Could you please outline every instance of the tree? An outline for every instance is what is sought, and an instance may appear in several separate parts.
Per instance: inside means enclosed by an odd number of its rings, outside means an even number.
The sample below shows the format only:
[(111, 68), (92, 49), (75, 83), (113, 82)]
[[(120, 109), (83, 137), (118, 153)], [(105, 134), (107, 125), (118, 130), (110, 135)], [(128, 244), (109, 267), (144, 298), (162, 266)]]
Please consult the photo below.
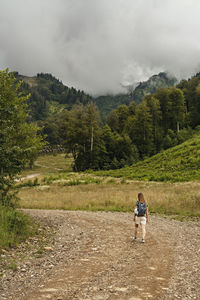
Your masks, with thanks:
[(90, 150), (92, 154), (94, 146), (95, 132), (98, 128), (100, 121), (100, 115), (96, 105), (95, 104), (91, 102), (86, 106), (85, 113), (85, 122), (89, 132), (90, 146)]
[(194, 128), (200, 124), (200, 78), (199, 74), (198, 74), (191, 79), (188, 80), (188, 81), (178, 85), (178, 86), (183, 92), (185, 97), (186, 109), (186, 119), (187, 125), (192, 126), (192, 128)]
[(13, 74), (9, 73), (8, 69), (0, 72), (0, 204), (11, 206), (14, 195), (11, 191), (12, 186), (16, 177), (28, 162), (32, 164), (43, 144), (41, 140), (41, 137), (38, 133), (38, 127), (32, 124), (28, 124), (26, 121), (28, 116), (27, 111), (27, 101), (28, 97), (22, 96), (22, 92), (20, 90), (21, 82), (17, 82)]
[(179, 89), (174, 87), (172, 87), (168, 89), (170, 90), (169, 96), (171, 103), (171, 110), (172, 126), (171, 130), (172, 129), (178, 133), (180, 129), (180, 125), (183, 125), (185, 114), (185, 105), (183, 92)]
[(76, 162), (79, 152), (81, 151), (85, 152), (86, 150), (87, 131), (84, 122), (84, 107), (81, 105), (76, 105), (71, 111), (67, 111), (63, 112), (62, 116), (61, 116), (59, 132), (60, 132), (61, 142), (64, 148), (66, 153), (72, 153), (74, 161), (74, 167), (75, 171), (78, 171), (77, 167)]
[(43, 121), (38, 121), (37, 123), (42, 129), (41, 131), (42, 135), (46, 136), (46, 141), (51, 145), (60, 145), (61, 141), (60, 142), (59, 129), (59, 123), (60, 119), (58, 115), (47, 118)]
[(110, 113), (107, 119), (107, 122), (111, 129), (115, 131), (116, 131), (121, 134), (122, 133), (127, 119), (129, 115), (129, 109), (127, 105), (120, 105), (114, 110)]
[(72, 153), (74, 160), (74, 167), (75, 171), (77, 171), (92, 168), (96, 162), (96, 157), (97, 149), (99, 141), (99, 113), (97, 107), (93, 103), (89, 103), (87, 106), (79, 105), (76, 106), (70, 111), (65, 112), (62, 117), (60, 124), (60, 132), (62, 140), (62, 143), (65, 149), (66, 153)]
[(30, 114), (31, 120), (41, 120), (46, 118), (48, 114), (49, 106), (48, 108), (48, 103), (44, 96), (40, 95), (37, 90), (31, 92), (31, 96), (29, 100), (28, 98), (28, 102), (30, 110)]
[(161, 111), (160, 107), (160, 103), (158, 99), (156, 99), (154, 95), (149, 95), (145, 96), (143, 101), (145, 101), (149, 109), (149, 111), (152, 117), (152, 130), (155, 148), (155, 150), (156, 152), (160, 150), (160, 148), (162, 141), (162, 135), (163, 131), (161, 127), (162, 114)]
[(153, 151), (153, 133), (152, 120), (152, 116), (150, 112), (150, 110), (145, 101), (143, 101), (136, 107), (136, 111), (135, 116), (134, 116), (128, 120), (129, 122), (129, 131), (128, 133), (133, 143), (137, 148), (142, 159), (145, 156), (151, 155)]
[(129, 165), (133, 163), (134, 162), (138, 161), (138, 153), (137, 149), (138, 148), (133, 145), (131, 140), (128, 135), (121, 135), (116, 132), (113, 132), (107, 124), (102, 128), (101, 133), (101, 145), (104, 145), (104, 152), (105, 153), (101, 152), (101, 165), (103, 169), (114, 169), (124, 167), (125, 165)]
[(144, 100), (137, 106), (136, 111), (136, 113), (132, 120), (132, 126), (130, 134), (131, 139), (136, 146), (139, 152), (140, 156), (140, 158), (151, 155), (153, 151), (153, 134), (152, 117), (149, 108)]
[(158, 89), (155, 95), (155, 98), (159, 100), (162, 116), (161, 121), (162, 119), (161, 125), (164, 131), (165, 136), (166, 135), (169, 128), (170, 128), (171, 116), (171, 102), (169, 96), (169, 89), (167, 88), (161, 88), (159, 89)]

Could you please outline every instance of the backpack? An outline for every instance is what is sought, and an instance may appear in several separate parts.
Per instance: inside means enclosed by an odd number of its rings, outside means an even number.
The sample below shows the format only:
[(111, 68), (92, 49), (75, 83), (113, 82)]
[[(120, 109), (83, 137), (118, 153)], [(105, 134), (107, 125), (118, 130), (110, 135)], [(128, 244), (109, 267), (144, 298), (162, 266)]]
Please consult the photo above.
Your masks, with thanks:
[(138, 216), (144, 216), (146, 213), (146, 203), (144, 202), (145, 203), (140, 203), (138, 200), (137, 203)]

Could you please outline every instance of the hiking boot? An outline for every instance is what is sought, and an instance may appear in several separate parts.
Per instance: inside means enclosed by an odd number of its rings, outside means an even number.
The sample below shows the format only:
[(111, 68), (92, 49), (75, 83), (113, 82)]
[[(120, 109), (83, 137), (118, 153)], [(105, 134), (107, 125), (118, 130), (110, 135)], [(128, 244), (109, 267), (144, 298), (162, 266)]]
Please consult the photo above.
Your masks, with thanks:
[(133, 241), (136, 241), (137, 239), (137, 237), (133, 237)]
[(142, 239), (142, 243), (145, 243), (145, 241), (146, 240)]

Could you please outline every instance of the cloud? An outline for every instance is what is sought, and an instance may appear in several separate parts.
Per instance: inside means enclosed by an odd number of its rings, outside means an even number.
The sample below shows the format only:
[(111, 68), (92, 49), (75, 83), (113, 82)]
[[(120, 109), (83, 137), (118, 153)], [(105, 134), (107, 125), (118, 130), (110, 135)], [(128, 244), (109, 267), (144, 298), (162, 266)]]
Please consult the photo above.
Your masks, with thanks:
[(63, 81), (66, 85), (75, 87), (94, 94), (115, 93), (122, 91), (122, 84), (133, 83), (143, 80), (156, 73), (165, 70), (180, 78), (187, 77), (200, 70), (200, 41), (199, 37), (200, 27), (199, 11), (200, 5), (199, 0), (133, 0), (41, 0), (0, 0), (0, 69), (7, 67), (23, 74), (31, 76), (39, 72), (49, 72)]

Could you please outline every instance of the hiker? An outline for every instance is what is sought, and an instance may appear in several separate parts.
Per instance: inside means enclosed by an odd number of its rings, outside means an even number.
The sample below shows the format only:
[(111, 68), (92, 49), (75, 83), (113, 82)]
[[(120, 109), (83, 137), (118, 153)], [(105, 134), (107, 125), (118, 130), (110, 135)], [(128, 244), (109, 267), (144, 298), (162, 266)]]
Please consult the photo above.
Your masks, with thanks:
[(136, 241), (137, 239), (137, 234), (138, 226), (141, 225), (142, 229), (142, 243), (146, 242), (145, 241), (146, 229), (145, 230), (146, 222), (148, 222), (148, 206), (144, 198), (144, 195), (141, 193), (139, 193), (138, 196), (138, 200), (136, 203), (136, 207), (134, 210), (134, 219), (133, 219), (135, 223), (135, 235), (133, 239), (134, 240)]

